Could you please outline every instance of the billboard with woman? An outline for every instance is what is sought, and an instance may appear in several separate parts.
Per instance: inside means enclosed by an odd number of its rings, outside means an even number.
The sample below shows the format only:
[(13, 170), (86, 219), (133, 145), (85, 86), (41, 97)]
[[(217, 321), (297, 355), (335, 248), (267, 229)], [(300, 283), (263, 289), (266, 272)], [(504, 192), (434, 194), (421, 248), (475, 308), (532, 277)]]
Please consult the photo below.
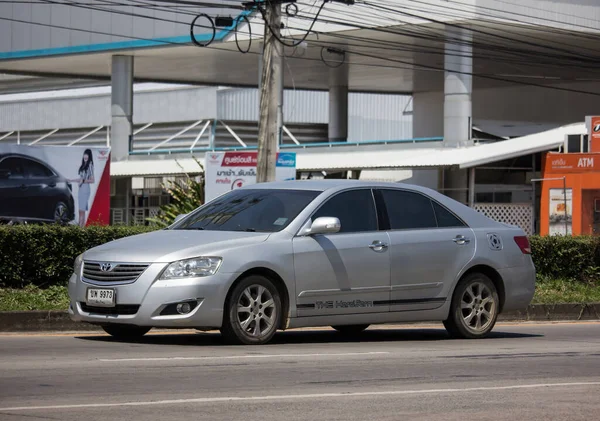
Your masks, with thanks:
[(0, 222), (47, 222), (78, 225), (82, 227), (89, 225), (105, 225), (109, 223), (110, 203), (110, 176), (109, 172), (110, 148), (92, 148), (88, 147), (0, 145)]

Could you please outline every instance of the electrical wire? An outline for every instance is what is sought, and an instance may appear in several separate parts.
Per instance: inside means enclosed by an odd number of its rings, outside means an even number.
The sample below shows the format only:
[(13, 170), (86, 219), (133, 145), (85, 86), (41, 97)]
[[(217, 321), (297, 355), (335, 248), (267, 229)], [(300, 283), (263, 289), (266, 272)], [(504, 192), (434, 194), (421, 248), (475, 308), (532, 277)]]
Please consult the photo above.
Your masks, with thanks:
[(298, 41), (291, 44), (286, 43), (274, 30), (268, 23), (266, 12), (259, 6), (257, 6), (257, 10), (261, 13), (266, 26), (273, 37), (281, 44), (287, 47), (293, 48), (303, 43), (308, 37), (312, 31), (315, 24), (318, 20), (318, 18), (325, 5), (329, 0), (323, 0), (323, 1), (318, 11), (309, 28), (306, 32), (304, 36)]
[[(202, 13), (196, 16), (192, 22), (190, 26), (190, 37), (192, 41), (196, 46), (201, 47), (206, 47), (210, 45), (214, 40), (216, 36), (216, 29), (215, 24), (212, 18), (208, 14)], [(200, 43), (196, 38), (194, 32), (194, 28), (196, 23), (198, 19), (203, 18), (203, 17), (207, 19), (211, 26), (212, 32), (211, 37), (209, 41), (205, 43)]]
[[(381, 10), (395, 13), (414, 18), (422, 19), (433, 23), (445, 25), (445, 26), (461, 30), (469, 31), (475, 34), (479, 34), (491, 36), (507, 41), (520, 43), (526, 45), (558, 51), (575, 56), (572, 51), (561, 48), (553, 47), (529, 41), (525, 39), (509, 37), (499, 34), (495, 34), (482, 30), (470, 28), (449, 22), (443, 22), (439, 20), (421, 16), (407, 12), (398, 10), (367, 1), (362, 2), (371, 7), (377, 8)], [(583, 58), (594, 60), (595, 63), (600, 63), (600, 59), (584, 55)]]
[[(235, 39), (236, 46), (239, 52), (243, 53), (244, 54), (248, 53), (251, 49), (252, 43), (252, 30), (250, 22), (247, 16), (248, 15), (242, 15), (236, 19), (236, 22), (234, 27)], [(239, 21), (242, 19), (246, 21), (246, 22), (249, 33), (249, 37), (248, 46), (246, 50), (242, 50), (239, 43), (238, 36), (238, 31)]]
[[(392, 34), (397, 35), (401, 35), (426, 41), (443, 42), (451, 41), (457, 45), (466, 45), (487, 50), (496, 50), (499, 52), (503, 52), (514, 55), (519, 55), (524, 57), (531, 58), (532, 50), (522, 49), (495, 44), (487, 44), (479, 42), (467, 42), (457, 39), (453, 39), (445, 34), (438, 34), (432, 33), (424, 35), (423, 33), (417, 33), (413, 30), (393, 30), (386, 28), (374, 28), (362, 25), (350, 23), (345, 21), (330, 20), (320, 19), (321, 21), (344, 26), (355, 29), (363, 29), (371, 32)], [(599, 59), (591, 59), (587, 57), (582, 58), (555, 54), (546, 54), (547, 58), (552, 58), (558, 60), (566, 60), (570, 59), (582, 62), (597, 64)], [(312, 17), (300, 17), (307, 19), (312, 19)]]
[[(340, 50), (323, 46), (321, 49), (320, 54), (322, 62), (327, 66), (331, 68), (338, 68), (340, 67), (345, 63), (346, 59), (346, 53), (344, 50)], [(342, 60), (336, 65), (330, 65), (327, 61), (324, 56), (324, 52), (325, 50), (328, 52), (332, 53), (336, 53), (342, 56)]]
[[(373, 54), (367, 55), (367, 53), (348, 51), (349, 54), (353, 54), (357, 56), (361, 56), (368, 57), (382, 61), (402, 64), (405, 66), (389, 66), (380, 64), (364, 63), (353, 63), (354, 65), (386, 68), (410, 69), (438, 71), (444, 71), (443, 67), (430, 66), (426, 66), (415, 64), (409, 61), (396, 59), (389, 57), (383, 57)], [(595, 93), (584, 91), (527, 82), (521, 81), (517, 81), (507, 78), (503, 78), (496, 76), (472, 72), (471, 75), (475, 77), (480, 77), (504, 81), (506, 82), (543, 88), (560, 90), (586, 94), (595, 94)], [(119, 36), (132, 39), (149, 39), (143, 38), (126, 36), (122, 35), (118, 35), (111, 33), (104, 33), (104, 35), (115, 36)], [(307, 34), (305, 40), (312, 32), (318, 36), (318, 31), (312, 30)], [(163, 42), (164, 44), (187, 45), (184, 43), (178, 43)], [(37, 24), (28, 21), (21, 21), (21, 23)], [(74, 28), (62, 27), (63, 29), (82, 30)], [(227, 49), (211, 47), (225, 51), (232, 51)], [(93, 33), (95, 31), (83, 30), (83, 32)], [(321, 43), (321, 48), (329, 44), (327, 43)], [(15, 21), (19, 21), (10, 19), (2, 18), (2, 20)], [(307, 57), (301, 59), (311, 60), (316, 60), (311, 58)], [(146, 16), (146, 17), (157, 20), (162, 20), (160, 19)], [(60, 4), (68, 5), (68, 3), (56, 2)], [(118, 13), (130, 16), (130, 13)], [(55, 25), (41, 24), (45, 26), (57, 26)], [(329, 32), (324, 35), (333, 36)], [(345, 55), (347, 50), (343, 50)], [(435, 41), (435, 38), (429, 38)], [(295, 57), (296, 60), (301, 58)], [(114, 9), (111, 13), (115, 13)], [(377, 45), (372, 46), (377, 48)]]

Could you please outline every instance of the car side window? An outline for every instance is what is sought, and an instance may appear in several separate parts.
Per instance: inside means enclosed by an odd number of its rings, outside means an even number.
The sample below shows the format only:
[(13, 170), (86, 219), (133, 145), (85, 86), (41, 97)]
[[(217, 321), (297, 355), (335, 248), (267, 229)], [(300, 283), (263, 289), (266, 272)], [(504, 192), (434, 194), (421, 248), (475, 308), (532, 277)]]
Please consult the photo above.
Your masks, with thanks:
[(17, 179), (24, 178), (25, 174), (23, 163), (23, 160), (19, 158), (7, 158), (2, 161), (1, 168), (3, 170), (8, 170), (10, 173), (9, 179)]
[(45, 166), (37, 162), (30, 160), (25, 160), (28, 176), (35, 178), (42, 178), (49, 177), (53, 175), (51, 171)]
[(322, 206), (317, 211), (312, 217), (312, 222), (319, 217), (335, 217), (339, 219), (341, 223), (341, 228), (340, 233), (354, 233), (359, 232), (378, 231), (376, 211), (371, 190), (369, 189), (360, 189), (343, 192), (332, 197)]
[(438, 225), (438, 227), (443, 228), (460, 227), (464, 227), (465, 223), (458, 218), (453, 214), (435, 201), (432, 201)]
[(394, 230), (437, 228), (437, 224), (431, 200), (427, 197), (421, 194), (408, 191), (398, 190), (391, 190), (381, 189), (381, 194), (386, 207), (391, 229)]

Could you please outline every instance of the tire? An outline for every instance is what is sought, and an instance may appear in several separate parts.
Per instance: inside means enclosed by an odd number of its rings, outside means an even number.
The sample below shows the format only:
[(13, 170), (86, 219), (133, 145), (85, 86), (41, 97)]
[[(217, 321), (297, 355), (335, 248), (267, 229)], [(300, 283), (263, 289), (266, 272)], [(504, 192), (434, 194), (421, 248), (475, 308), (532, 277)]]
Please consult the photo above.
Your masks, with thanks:
[(235, 344), (258, 345), (267, 343), (271, 340), (280, 325), (282, 314), (282, 306), (280, 294), (273, 282), (263, 276), (253, 275), (243, 279), (234, 287), (225, 305), (223, 325), (220, 331), (227, 342)]
[(493, 283), (486, 275), (478, 273), (473, 273), (461, 279), (454, 291), (449, 315), (448, 319), (444, 321), (444, 325), (450, 335), (455, 338), (472, 339), (479, 339), (487, 337), (492, 330), (496, 322), (499, 311), (499, 307), (500, 303), (497, 291)]
[(69, 221), (69, 208), (64, 202), (60, 201), (55, 205), (54, 210), (53, 218), (55, 223), (62, 224), (67, 224)]
[(114, 337), (121, 340), (125, 340), (138, 339), (144, 336), (152, 327), (145, 327), (130, 325), (111, 324), (109, 325), (103, 325), (102, 327), (105, 332)]
[(348, 325), (332, 326), (332, 328), (345, 335), (347, 335), (351, 336), (360, 334), (370, 326), (369, 324), (364, 324), (360, 325)]

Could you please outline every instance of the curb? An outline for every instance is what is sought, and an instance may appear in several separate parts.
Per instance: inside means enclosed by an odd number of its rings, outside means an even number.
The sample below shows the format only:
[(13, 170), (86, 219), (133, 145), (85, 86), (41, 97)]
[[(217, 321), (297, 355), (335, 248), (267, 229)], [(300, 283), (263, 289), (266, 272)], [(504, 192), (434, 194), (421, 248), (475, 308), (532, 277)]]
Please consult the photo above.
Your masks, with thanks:
[(514, 311), (499, 315), (498, 321), (587, 321), (600, 320), (600, 303), (590, 303), (588, 304), (537, 304), (529, 305), (526, 309), (519, 311)]
[[(67, 311), (16, 311), (14, 312), (0, 312), (0, 332), (71, 332), (75, 331), (88, 332), (101, 331), (100, 327), (85, 323), (71, 321)], [(514, 311), (502, 314), (498, 317), (498, 321), (503, 322), (559, 321), (587, 321), (600, 320), (600, 302), (590, 304), (556, 304), (552, 305), (538, 304), (531, 305), (521, 311)]]

